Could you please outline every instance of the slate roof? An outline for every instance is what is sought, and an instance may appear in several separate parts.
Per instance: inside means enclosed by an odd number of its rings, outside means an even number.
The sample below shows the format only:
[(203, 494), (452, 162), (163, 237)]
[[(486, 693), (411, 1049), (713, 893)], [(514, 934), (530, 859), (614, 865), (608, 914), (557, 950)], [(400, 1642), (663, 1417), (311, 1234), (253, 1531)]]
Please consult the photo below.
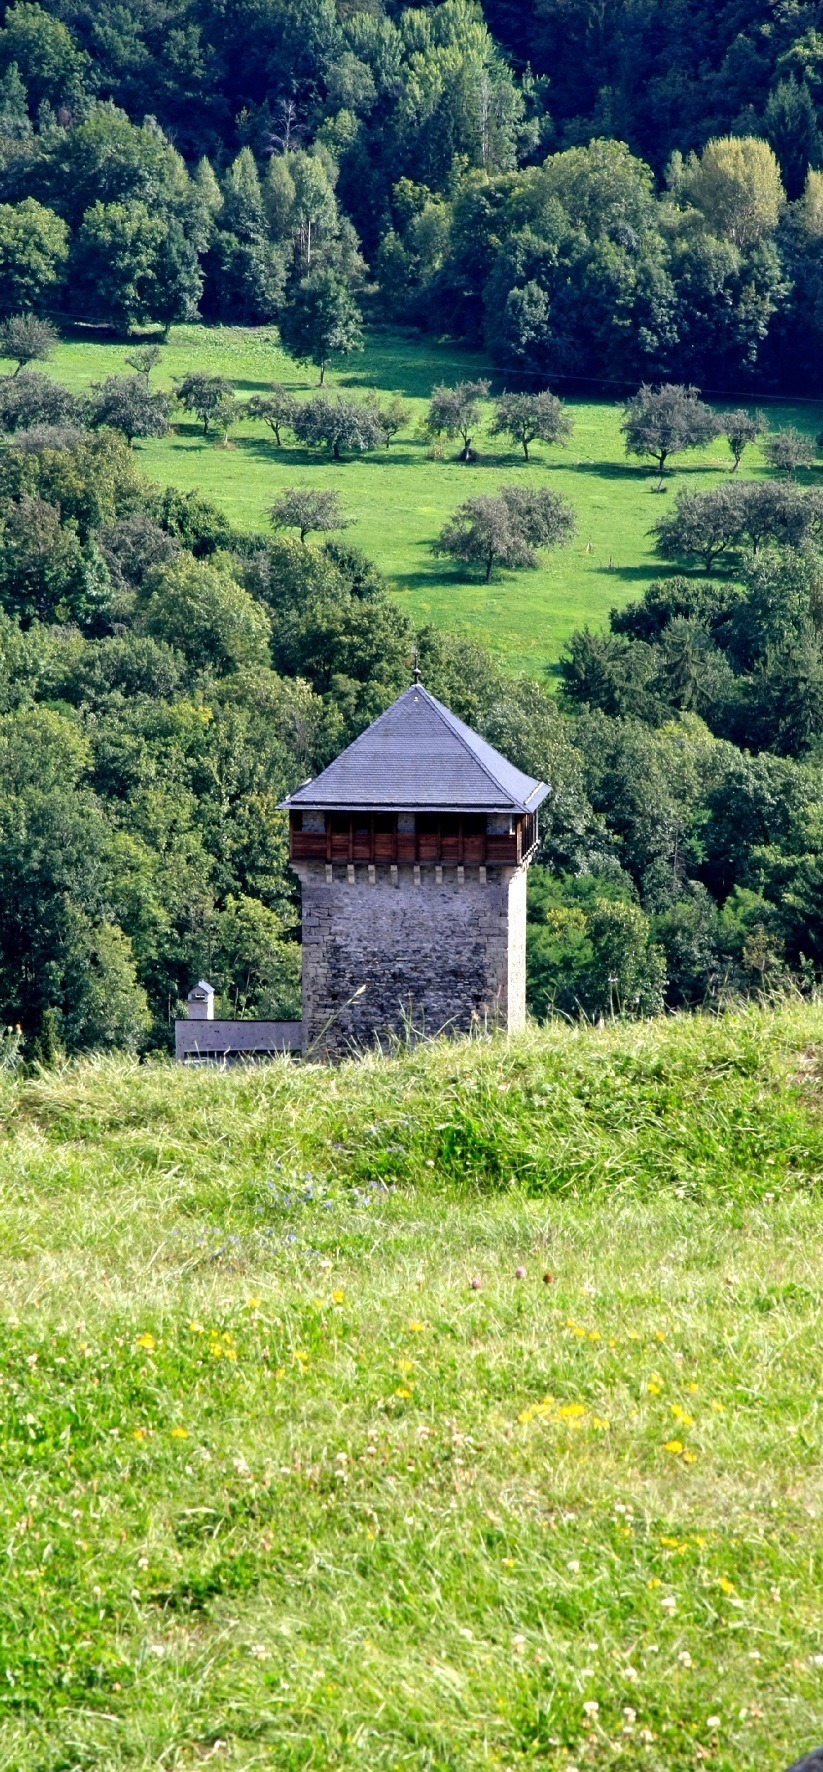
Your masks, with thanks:
[(418, 683), (414, 683), (322, 773), (292, 793), (283, 804), (293, 809), (434, 810), (534, 813), (549, 792), (547, 785), (522, 773)]

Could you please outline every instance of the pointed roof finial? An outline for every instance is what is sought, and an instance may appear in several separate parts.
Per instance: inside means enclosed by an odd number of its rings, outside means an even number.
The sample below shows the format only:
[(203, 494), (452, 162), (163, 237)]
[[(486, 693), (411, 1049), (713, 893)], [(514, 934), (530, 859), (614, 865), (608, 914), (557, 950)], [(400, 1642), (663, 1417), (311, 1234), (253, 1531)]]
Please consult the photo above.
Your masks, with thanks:
[(419, 653), (415, 648), (414, 656), (413, 681), (415, 685), (419, 684), (421, 680), (421, 671), (419, 663)]

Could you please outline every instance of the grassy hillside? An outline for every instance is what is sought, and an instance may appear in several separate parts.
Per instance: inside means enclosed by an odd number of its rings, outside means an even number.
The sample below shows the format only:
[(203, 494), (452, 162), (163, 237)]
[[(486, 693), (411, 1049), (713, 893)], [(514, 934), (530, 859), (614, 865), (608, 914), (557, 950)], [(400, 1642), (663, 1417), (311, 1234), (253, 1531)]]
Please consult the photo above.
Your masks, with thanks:
[[(662, 567), (653, 559), (647, 532), (679, 483), (706, 484), (726, 473), (730, 460), (724, 441), (680, 458), (663, 495), (656, 493), (653, 473), (625, 459), (618, 404), (574, 400), (575, 433), (568, 450), (534, 445), (532, 467), (488, 437), (478, 439), (483, 459), (475, 466), (429, 461), (418, 428), (433, 385), (490, 372), (488, 364), (476, 355), (389, 333), (376, 333), (365, 352), (329, 379), (331, 386), (401, 392), (408, 400), (413, 422), (388, 451), (337, 464), (298, 448), (278, 450), (266, 426), (252, 423), (238, 427), (228, 449), (202, 437), (198, 423), (183, 418), (170, 438), (138, 446), (148, 474), (161, 481), (203, 490), (220, 503), (234, 522), (250, 531), (266, 529), (268, 507), (281, 486), (304, 483), (340, 489), (355, 521), (350, 537), (378, 562), (412, 617), (468, 632), (516, 668), (538, 669), (556, 659), (567, 635), (580, 624), (604, 624), (611, 606), (638, 595)], [(453, 509), (467, 496), (494, 489), (503, 481), (541, 484), (548, 476), (578, 512), (579, 534), (572, 546), (550, 557), (539, 571), (505, 575), (487, 587), (433, 558), (428, 547)], [(190, 368), (206, 368), (230, 376), (241, 398), (278, 380), (301, 394), (316, 386), (316, 373), (297, 367), (282, 353), (274, 333), (225, 328), (175, 327), (155, 382), (163, 387)], [(63, 343), (51, 371), (75, 388), (124, 370), (130, 347), (80, 340)], [(815, 433), (823, 426), (823, 405), (770, 406), (773, 425), (791, 423)], [(763, 471), (759, 450), (745, 456), (745, 472)]]
[(28, 1080), (0, 1079), (4, 1140), (0, 1200), (2, 1492), (0, 1767), (18, 1772), (202, 1766), (472, 1772), (519, 1767), (776, 1772), (823, 1734), (821, 1690), (819, 1365), (823, 1008), (797, 1006), (782, 1012), (460, 1044), (329, 1070), (282, 1065), (225, 1075), (102, 1061)]

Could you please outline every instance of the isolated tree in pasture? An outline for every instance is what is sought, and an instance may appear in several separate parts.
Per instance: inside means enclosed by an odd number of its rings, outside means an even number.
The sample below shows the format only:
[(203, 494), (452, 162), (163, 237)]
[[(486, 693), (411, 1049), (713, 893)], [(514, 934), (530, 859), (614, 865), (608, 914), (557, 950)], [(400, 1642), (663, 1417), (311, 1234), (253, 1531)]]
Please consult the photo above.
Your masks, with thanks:
[(767, 431), (767, 421), (764, 414), (760, 412), (752, 414), (745, 409), (737, 409), (723, 415), (718, 422), (720, 432), (726, 439), (733, 457), (732, 472), (736, 472), (740, 465), (744, 451)]
[(787, 426), (770, 435), (764, 445), (764, 454), (770, 466), (792, 478), (798, 469), (814, 466), (816, 451), (814, 438), (792, 426)]
[(148, 381), (153, 370), (158, 366), (162, 359), (163, 353), (161, 346), (157, 344), (150, 344), (135, 349), (131, 355), (126, 359), (127, 364), (134, 369), (135, 373)]
[(363, 453), (378, 446), (381, 440), (380, 431), (373, 409), (369, 404), (340, 395), (330, 397), (324, 394), (319, 394), (298, 405), (291, 425), (298, 441), (311, 447), (324, 447), (330, 450), (335, 460), (340, 460), (344, 454)]
[(294, 528), (298, 530), (301, 543), (305, 543), (306, 537), (310, 532), (321, 532), (326, 533), (346, 528), (351, 520), (345, 516), (338, 492), (333, 490), (303, 487), (286, 487), (271, 508), (270, 516), (272, 525), (276, 530)]
[(424, 427), (434, 439), (444, 435), (450, 438), (461, 437), (463, 445), (459, 459), (469, 461), (472, 454), (472, 438), (482, 420), (482, 402), (489, 394), (490, 382), (484, 379), (459, 383), (450, 387), (443, 385), (434, 387)]
[(411, 410), (405, 404), (400, 396), (394, 396), (386, 402), (382, 402), (374, 395), (368, 402), (372, 409), (385, 447), (389, 450), (393, 438), (411, 421)]
[(33, 314), (20, 314), (9, 317), (0, 324), (0, 357), (16, 362), (15, 375), (30, 362), (49, 360), (59, 342), (59, 337), (54, 327), (46, 320)]
[(278, 324), (282, 343), (297, 362), (312, 362), (320, 371), (320, 386), (324, 384), (326, 369), (333, 358), (348, 355), (362, 348), (363, 337), (360, 311), (344, 282), (332, 270), (318, 270), (303, 278), (280, 313)]
[(210, 424), (216, 419), (222, 403), (233, 392), (231, 383), (226, 378), (203, 371), (194, 371), (181, 378), (176, 378), (176, 398), (183, 409), (194, 413), (202, 421), (204, 437), (208, 435)]
[(242, 408), (232, 390), (222, 396), (212, 415), (212, 423), (215, 430), (221, 438), (223, 447), (228, 447), (230, 431), (242, 415)]
[(697, 389), (677, 384), (663, 384), (657, 389), (645, 384), (625, 406), (621, 427), (624, 434), (627, 454), (650, 458), (656, 462), (661, 486), (666, 462), (673, 455), (689, 448), (705, 445), (716, 435), (717, 422), (712, 411), (699, 397)]
[(576, 526), (574, 514), (564, 500), (550, 491), (531, 492), (526, 489), (504, 488), (496, 495), (482, 495), (465, 501), (447, 522), (433, 548), (434, 552), (482, 569), (485, 582), (489, 582), (496, 567), (518, 568), (537, 566), (539, 548), (564, 544), (574, 534)]
[(152, 392), (145, 375), (111, 376), (104, 383), (94, 384), (90, 401), (90, 418), (94, 426), (106, 426), (123, 434), (131, 446), (136, 438), (162, 437), (168, 433), (169, 423), (170, 399), (165, 394)]
[(282, 447), (282, 429), (291, 427), (297, 407), (297, 402), (294, 396), (279, 384), (275, 384), (268, 393), (256, 394), (252, 395), (246, 404), (246, 413), (248, 417), (265, 422), (273, 432), (277, 446)]
[(548, 390), (536, 393), (504, 393), (496, 403), (490, 431), (491, 436), (507, 435), (523, 449), (524, 458), (528, 461), (530, 444), (535, 441), (560, 444), (568, 443), (574, 426), (571, 415), (560, 399)]

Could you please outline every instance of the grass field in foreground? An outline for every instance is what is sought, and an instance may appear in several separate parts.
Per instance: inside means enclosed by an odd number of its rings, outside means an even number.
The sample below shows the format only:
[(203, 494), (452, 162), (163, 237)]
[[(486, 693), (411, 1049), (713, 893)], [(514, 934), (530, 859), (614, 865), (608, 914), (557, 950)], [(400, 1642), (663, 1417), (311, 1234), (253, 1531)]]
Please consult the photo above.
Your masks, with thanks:
[(222, 1074), (103, 1060), (0, 1085), (4, 1140), (0, 1198), (1, 1348), (0, 1766), (7, 1772), (217, 1767), (325, 1772), (479, 1772), (497, 1768), (778, 1771), (823, 1735), (823, 1619), (820, 1606), (820, 1351), (823, 1008), (584, 1031), (549, 1029), (513, 1040), (439, 1045), (391, 1060)]
[[(237, 525), (252, 532), (266, 529), (269, 506), (284, 484), (308, 484), (339, 489), (355, 523), (349, 534), (379, 565), (411, 617), (468, 633), (514, 667), (536, 670), (556, 660), (568, 634), (583, 624), (604, 625), (611, 607), (638, 595), (664, 568), (653, 558), (648, 530), (672, 500), (676, 486), (714, 484), (726, 474), (731, 460), (725, 442), (679, 457), (662, 496), (648, 467), (625, 459), (618, 404), (572, 400), (576, 429), (568, 449), (534, 446), (531, 467), (500, 439), (478, 436), (481, 461), (473, 466), (426, 460), (426, 442), (417, 432), (433, 385), (491, 373), (487, 362), (476, 354), (391, 332), (375, 332), (364, 352), (327, 378), (330, 387), (403, 393), (413, 416), (408, 430), (386, 451), (335, 464), (321, 454), (290, 447), (278, 450), (267, 426), (251, 423), (236, 428), (229, 449), (202, 437), (198, 423), (183, 417), (169, 438), (138, 446), (148, 475), (186, 489), (197, 487), (216, 500)], [(538, 571), (503, 575), (489, 586), (433, 557), (429, 549), (448, 515), (468, 496), (496, 489), (501, 483), (544, 484), (548, 481), (576, 508), (579, 532), (571, 546), (548, 556)], [(316, 372), (298, 367), (282, 352), (274, 332), (226, 328), (174, 327), (155, 382), (164, 387), (191, 368), (204, 368), (230, 376), (241, 398), (279, 381), (303, 396), (316, 387)], [(125, 369), (130, 347), (75, 338), (61, 344), (51, 372), (76, 388)], [(823, 405), (769, 405), (771, 424), (793, 423), (816, 434), (823, 424)], [(745, 473), (763, 472), (761, 451), (752, 449), (744, 459)]]

